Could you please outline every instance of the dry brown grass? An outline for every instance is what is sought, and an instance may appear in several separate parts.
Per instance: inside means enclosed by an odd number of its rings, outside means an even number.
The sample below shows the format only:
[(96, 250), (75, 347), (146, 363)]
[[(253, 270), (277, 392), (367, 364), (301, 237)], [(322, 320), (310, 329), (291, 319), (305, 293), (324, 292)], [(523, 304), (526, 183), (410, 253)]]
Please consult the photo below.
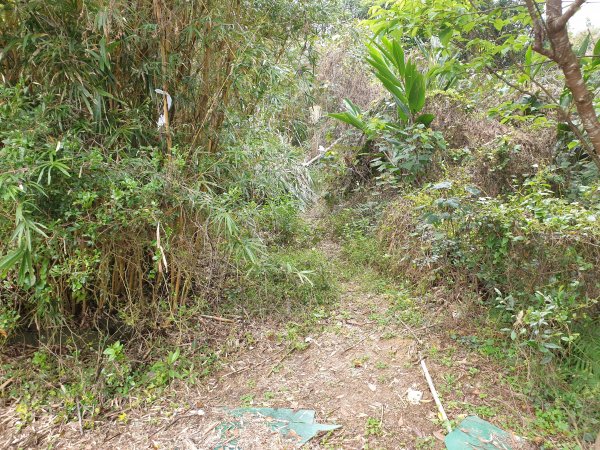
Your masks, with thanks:
[(327, 114), (344, 110), (343, 99), (350, 99), (362, 109), (367, 110), (380, 101), (383, 95), (383, 89), (375, 80), (358, 50), (363, 48), (356, 37), (348, 36), (328, 44), (327, 47), (321, 49), (322, 56), (317, 71), (317, 82), (321, 87), (321, 92), (315, 100), (315, 104), (320, 108), (320, 116), (312, 129), (311, 150), (314, 156), (321, 145), (325, 147), (340, 136), (349, 126), (337, 121), (326, 119)]
[(453, 96), (439, 93), (432, 96), (428, 97), (424, 110), (435, 115), (435, 119), (432, 124), (432, 128), (442, 132), (450, 148), (461, 148), (465, 147), (476, 148), (486, 143), (507, 132), (507, 127), (502, 125), (496, 121), (486, 118), (482, 112), (476, 112), (470, 111), (463, 101)]
[(470, 110), (458, 97), (438, 93), (427, 100), (426, 110), (437, 116), (431, 127), (443, 133), (450, 149), (468, 149), (473, 157), (467, 167), (475, 184), (489, 196), (493, 197), (509, 191), (515, 181), (520, 182), (528, 175), (549, 164), (553, 160), (556, 132), (551, 128), (518, 128), (490, 118), (481, 110)]
[(327, 95), (322, 98), (325, 104), (325, 109), (330, 112), (336, 111), (342, 104), (343, 99), (348, 98), (363, 109), (367, 109), (376, 101), (382, 98), (383, 91), (380, 85), (376, 83), (369, 69), (356, 49), (361, 48), (354, 38), (349, 37), (339, 39), (323, 50), (323, 56), (318, 69), (317, 79), (325, 88)]
[(513, 128), (501, 135), (496, 136), (491, 142), (487, 142), (475, 151), (473, 160), (466, 168), (471, 172), (473, 181), (487, 196), (494, 197), (512, 190), (513, 185), (521, 183), (527, 177), (532, 175), (542, 168), (551, 163), (554, 156), (554, 145), (556, 141), (556, 131), (547, 128), (536, 130), (521, 130)]

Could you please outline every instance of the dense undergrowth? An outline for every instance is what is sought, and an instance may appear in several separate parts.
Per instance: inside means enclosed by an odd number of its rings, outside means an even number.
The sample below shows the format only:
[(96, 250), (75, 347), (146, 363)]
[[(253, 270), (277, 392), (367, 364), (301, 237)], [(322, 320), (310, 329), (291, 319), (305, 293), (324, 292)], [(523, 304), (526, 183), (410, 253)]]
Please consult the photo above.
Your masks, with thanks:
[(6, 2), (0, 5), (0, 342), (2, 346), (2, 405), (15, 404), (24, 427), (44, 411), (57, 415), (58, 421), (80, 419), (89, 427), (99, 415), (156, 399), (170, 382), (184, 377), (191, 384), (211, 371), (216, 361), (231, 348), (226, 344), (215, 355), (214, 338), (202, 316), (290, 318), (336, 297), (325, 259), (311, 249), (300, 215), (313, 193), (310, 175), (303, 165), (307, 110), (314, 87), (314, 40), (341, 15), (338, 2), (163, 2), (98, 2)]
[[(300, 163), (304, 154), (291, 142), (300, 138), (279, 118), (292, 108), (279, 96), (293, 75), (292, 61), (310, 62), (310, 50), (279, 46), (296, 33), (307, 38), (318, 34), (318, 25), (330, 5), (256, 5), (240, 14), (233, 5), (176, 5), (166, 22), (160, 2), (153, 6), (96, 2), (85, 6), (70, 2), (33, 2), (3, 11), (2, 60), (5, 82), (0, 90), (1, 188), (0, 223), (3, 278), (1, 328), (5, 338), (20, 328), (33, 326), (44, 334), (62, 325), (98, 323), (101, 317), (143, 327), (153, 322), (162, 301), (174, 312), (191, 298), (209, 295), (216, 302), (226, 277), (238, 277), (263, 260), (266, 247), (283, 235), (311, 194), (310, 177)], [(301, 103), (310, 92), (311, 76), (307, 73), (304, 81), (284, 94)], [(281, 64), (281, 68), (259, 67), (252, 63), (262, 58)], [(274, 15), (246, 26), (266, 6)], [(306, 22), (294, 23), (295, 7), (304, 11)], [(270, 21), (286, 20), (291, 29), (268, 26)], [(233, 20), (233, 34), (226, 31), (226, 21)]]
[[(436, 201), (444, 196), (431, 185), (399, 199), (393, 198), (383, 202), (373, 202), (368, 194), (359, 194), (350, 204), (331, 216), (330, 227), (335, 236), (343, 242), (343, 255), (356, 264), (369, 266), (396, 283), (407, 283), (413, 296), (424, 300), (418, 304), (425, 310), (438, 308), (441, 301), (444, 306), (444, 328), (449, 337), (516, 370), (512, 388), (529, 396), (535, 405), (539, 421), (521, 432), (532, 438), (544, 436), (550, 449), (560, 442), (573, 442), (585, 436), (592, 440), (598, 421), (598, 335), (595, 323), (595, 297), (588, 297), (584, 287), (591, 281), (591, 289), (595, 288), (594, 276), (588, 273), (597, 267), (584, 261), (589, 247), (582, 244), (583, 251), (577, 253), (578, 238), (558, 242), (551, 226), (546, 236), (537, 227), (531, 230), (512, 216), (503, 234), (499, 234), (497, 247), (487, 240), (490, 228), (497, 225), (498, 217), (490, 213), (488, 204), (471, 206), (470, 214), (479, 214), (477, 222), (471, 217), (454, 219), (454, 223), (431, 222), (431, 213), (441, 213)], [(498, 247), (502, 262), (509, 261), (503, 270), (499, 272), (500, 262), (494, 259)], [(526, 225), (528, 215), (513, 205), (517, 215)], [(499, 206), (503, 219), (510, 202)], [(482, 230), (486, 239), (482, 243), (477, 232)], [(453, 313), (462, 318), (457, 328)], [(578, 208), (562, 212), (570, 217)], [(535, 252), (545, 245), (549, 246), (543, 253)], [(537, 264), (551, 265), (542, 271)], [(585, 217), (578, 225), (589, 225)], [(513, 240), (517, 231), (524, 237)], [(570, 281), (561, 285), (561, 276)], [(586, 242), (589, 236), (578, 236)]]
[[(0, 5), (0, 338), (3, 350), (1, 391), (4, 404), (15, 404), (23, 427), (45, 411), (58, 412), (57, 421), (81, 420), (90, 428), (102, 414), (120, 414), (117, 420), (127, 421), (126, 411), (165, 395), (171, 382), (202, 380), (248, 336), (215, 336), (204, 317), (234, 321), (249, 318), (291, 320), (285, 337), (292, 347), (302, 345), (298, 326), (336, 301), (335, 266), (313, 246), (326, 232), (343, 241), (343, 256), (360, 268), (366, 266), (408, 286), (415, 298), (444, 303), (449, 311), (462, 310), (481, 326), (478, 336), (452, 336), (507, 365), (523, 368), (513, 382), (536, 403), (538, 432), (571, 448), (594, 437), (600, 423), (599, 246), (600, 182), (581, 123), (556, 68), (532, 51), (528, 14), (524, 9), (471, 10), (473, 2), (375, 2), (365, 26), (335, 33), (341, 6), (366, 19), (366, 9), (351, 2), (228, 1), (220, 2), (121, 2), (36, 1)], [(583, 55), (600, 50), (591, 33), (577, 39), (585, 83), (597, 90), (599, 65)], [(316, 198), (313, 180), (332, 212), (322, 229), (302, 220), (303, 210)], [(320, 146), (329, 148), (310, 170), (301, 163)], [(438, 21), (408, 9), (436, 11)], [(405, 320), (411, 325), (421, 324), (413, 312)]]
[[(358, 91), (361, 107), (347, 100), (344, 112), (331, 115), (354, 129), (345, 141), (352, 145), (337, 145), (323, 160), (326, 200), (334, 211), (329, 224), (335, 235), (343, 241), (346, 257), (411, 283), (414, 294), (432, 305), (442, 302), (459, 317), (463, 314), (480, 323), (477, 342), (492, 342), (492, 355), (507, 365), (522, 367), (519, 389), (534, 400), (539, 421), (531, 426), (547, 438), (547, 448), (561, 444), (573, 449), (595, 440), (600, 420), (600, 343), (597, 324), (599, 312), (599, 173), (583, 137), (571, 120), (553, 112), (565, 106), (570, 99), (549, 73), (520, 71), (518, 63), (514, 72), (498, 57), (498, 50), (512, 62), (522, 58), (525, 47), (510, 37), (519, 32), (499, 26), (493, 31), (471, 33), (471, 20), (485, 29), (492, 24), (483, 12), (476, 19), (462, 19), (453, 30), (442, 21), (423, 22), (410, 12), (411, 6), (396, 4), (389, 7), (374, 7), (368, 24), (377, 37), (365, 48), (366, 66), (384, 91), (371, 90), (370, 105), (363, 91)], [(451, 16), (459, 11), (433, 2), (412, 5)], [(419, 86), (406, 74), (412, 61), (417, 61), (425, 81)], [(583, 66), (591, 90), (599, 85), (595, 66)], [(579, 52), (586, 52), (592, 41), (591, 35), (578, 38)], [(468, 78), (481, 69), (484, 60), (489, 74), (473, 81)], [(473, 39), (484, 46), (461, 46), (465, 39)], [(453, 316), (448, 316), (448, 332), (461, 339), (452, 328)], [(448, 57), (461, 58), (461, 63), (448, 64)], [(555, 96), (562, 96), (562, 106), (554, 106)], [(527, 23), (526, 15), (511, 23)], [(504, 13), (492, 9), (495, 18)], [(412, 29), (413, 36), (400, 33)], [(503, 102), (493, 100), (501, 94)]]
[[(547, 447), (578, 448), (576, 442), (593, 442), (600, 419), (600, 383), (598, 319), (598, 245), (600, 239), (597, 172), (590, 164), (560, 165), (566, 156), (561, 150), (562, 143), (546, 129), (538, 130), (537, 140), (526, 140), (527, 126), (500, 124), (458, 94), (434, 92), (429, 98), (429, 110), (444, 118), (433, 125), (447, 140), (447, 149), (442, 147), (418, 169), (419, 177), (404, 177), (393, 171), (382, 174), (376, 140), (359, 151), (336, 148), (344, 157), (333, 155), (322, 164), (330, 177), (329, 201), (334, 212), (329, 221), (331, 230), (343, 243), (347, 258), (409, 283), (414, 296), (425, 299), (424, 308), (443, 302), (448, 310), (470, 317), (468, 329), (476, 320), (480, 327), (475, 337), (462, 336), (454, 327), (452, 315), (448, 314), (448, 334), (508, 366), (521, 367), (512, 386), (532, 398), (538, 419), (523, 434), (543, 439)], [(546, 159), (532, 157), (540, 146), (551, 145), (556, 153)]]

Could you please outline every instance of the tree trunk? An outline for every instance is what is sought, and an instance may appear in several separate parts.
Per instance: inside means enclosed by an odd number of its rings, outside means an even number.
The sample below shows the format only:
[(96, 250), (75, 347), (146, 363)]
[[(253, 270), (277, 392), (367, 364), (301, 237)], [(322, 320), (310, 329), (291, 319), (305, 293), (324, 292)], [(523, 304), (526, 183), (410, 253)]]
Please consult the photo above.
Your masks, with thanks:
[[(589, 150), (590, 156), (600, 169), (600, 123), (594, 107), (592, 94), (585, 84), (579, 61), (571, 45), (567, 29), (568, 20), (573, 16), (586, 0), (576, 0), (563, 12), (562, 0), (548, 0), (546, 4), (546, 24), (542, 22), (539, 11), (533, 0), (527, 0), (527, 5), (534, 24), (535, 38), (534, 50), (539, 53), (548, 57), (557, 63), (565, 77), (566, 85), (572, 93), (581, 122), (588, 136), (592, 146)], [(544, 39), (549, 40), (550, 48), (544, 46)]]

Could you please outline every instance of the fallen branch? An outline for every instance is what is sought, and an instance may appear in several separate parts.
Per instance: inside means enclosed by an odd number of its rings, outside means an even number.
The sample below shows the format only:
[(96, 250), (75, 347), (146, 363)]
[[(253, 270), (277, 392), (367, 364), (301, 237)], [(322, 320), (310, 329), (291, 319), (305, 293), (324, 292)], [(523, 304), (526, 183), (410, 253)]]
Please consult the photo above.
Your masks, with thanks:
[(199, 316), (204, 319), (212, 320), (221, 322), (232, 323), (236, 323), (236, 321), (234, 320), (216, 316), (204, 315)]
[[(244, 372), (253, 369), (262, 365), (267, 362), (272, 360), (274, 358), (272, 357), (265, 359), (258, 363), (251, 365), (245, 367), (225, 374), (220, 377), (219, 376), (219, 381), (224, 378)], [(279, 354), (285, 350), (285, 348), (283, 349), (278, 351), (272, 356), (276, 356), (278, 354)]]
[(356, 347), (366, 340), (367, 338), (368, 337), (364, 337), (352, 345), (348, 347), (341, 352), (341, 354), (343, 354)]

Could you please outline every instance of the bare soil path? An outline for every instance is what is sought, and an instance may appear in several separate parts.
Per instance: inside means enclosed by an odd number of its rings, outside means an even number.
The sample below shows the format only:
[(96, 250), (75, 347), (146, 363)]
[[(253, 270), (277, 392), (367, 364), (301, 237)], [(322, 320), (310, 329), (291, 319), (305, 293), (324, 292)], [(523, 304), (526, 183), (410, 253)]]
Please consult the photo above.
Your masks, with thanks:
[[(497, 373), (486, 361), (471, 352), (457, 350), (437, 337), (429, 326), (409, 328), (400, 318), (406, 314), (388, 294), (375, 291), (354, 280), (341, 278), (341, 298), (336, 310), (319, 320), (318, 331), (293, 344), (276, 338), (286, 330), (276, 330), (264, 325), (250, 327), (254, 343), (245, 347), (221, 370), (198, 386), (187, 386), (184, 380), (174, 386), (175, 394), (149, 408), (128, 411), (126, 419), (114, 417), (84, 432), (77, 422), (57, 427), (42, 421), (33, 424), (25, 434), (16, 433), (5, 442), (9, 448), (138, 449), (212, 449), (219, 441), (218, 425), (224, 418), (223, 409), (242, 406), (275, 407), (316, 410), (317, 422), (339, 424), (342, 428), (311, 441), (305, 448), (376, 449), (443, 449), (443, 428), (438, 418), (436, 407), (418, 363), (418, 350), (425, 341), (440, 354), (427, 360), (433, 377), (440, 388), (451, 419), (473, 407), (499, 415), (498, 419), (519, 421), (528, 406), (508, 389), (497, 384)], [(256, 425), (253, 432), (245, 432), (238, 437), (245, 450), (294, 448), (278, 435)], [(331, 258), (340, 259), (338, 244), (324, 242), (321, 249)], [(406, 400), (409, 388), (423, 392), (423, 401), (415, 405)]]

